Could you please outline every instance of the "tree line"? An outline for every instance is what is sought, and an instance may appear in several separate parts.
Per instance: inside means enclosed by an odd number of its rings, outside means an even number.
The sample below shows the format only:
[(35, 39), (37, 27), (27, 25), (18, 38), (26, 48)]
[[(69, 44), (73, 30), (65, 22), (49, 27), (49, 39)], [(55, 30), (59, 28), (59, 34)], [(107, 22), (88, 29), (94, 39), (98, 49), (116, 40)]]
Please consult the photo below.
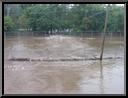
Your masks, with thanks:
[[(98, 32), (103, 32), (104, 25), (106, 12), (106, 4), (4, 4), (4, 31), (36, 31), (55, 32), (80, 32), (89, 32), (93, 31)], [(124, 19), (123, 21), (124, 15), (124, 7), (122, 6), (118, 6), (115, 4), (111, 4), (110, 7), (108, 18), (108, 24), (107, 31), (110, 32), (123, 32), (124, 28)]]

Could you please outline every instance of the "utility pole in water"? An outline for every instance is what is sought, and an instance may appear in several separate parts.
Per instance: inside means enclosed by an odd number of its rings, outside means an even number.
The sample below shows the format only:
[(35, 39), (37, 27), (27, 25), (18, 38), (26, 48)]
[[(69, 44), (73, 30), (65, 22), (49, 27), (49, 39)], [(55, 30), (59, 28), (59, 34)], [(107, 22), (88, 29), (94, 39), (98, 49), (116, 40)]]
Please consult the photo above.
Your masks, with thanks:
[(108, 10), (110, 6), (110, 4), (108, 4), (106, 10), (106, 15), (104, 28), (103, 35), (103, 40), (101, 48), (101, 51), (100, 60), (104, 59), (103, 58), (104, 45), (105, 41), (105, 35), (107, 28), (108, 16), (108, 11), (110, 10)]

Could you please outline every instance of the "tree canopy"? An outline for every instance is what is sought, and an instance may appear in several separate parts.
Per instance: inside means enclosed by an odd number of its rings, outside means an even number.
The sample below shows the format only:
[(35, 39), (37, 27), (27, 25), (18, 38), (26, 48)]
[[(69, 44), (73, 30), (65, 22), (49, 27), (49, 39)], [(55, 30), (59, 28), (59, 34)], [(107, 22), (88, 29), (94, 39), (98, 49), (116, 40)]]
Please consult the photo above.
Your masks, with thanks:
[[(50, 32), (48, 31), (53, 31), (57, 32), (64, 31), (80, 32), (93, 31), (102, 32), (103, 30), (105, 19), (106, 9), (106, 5), (104, 4), (5, 4), (4, 17), (4, 30), (7, 31), (13, 30), (15, 29), (19, 30), (20, 29), (36, 31), (45, 31)], [(123, 32), (123, 16), (123, 11), (124, 7), (122, 6), (118, 6), (114, 4), (111, 4), (108, 20), (108, 26), (107, 31), (114, 32)]]

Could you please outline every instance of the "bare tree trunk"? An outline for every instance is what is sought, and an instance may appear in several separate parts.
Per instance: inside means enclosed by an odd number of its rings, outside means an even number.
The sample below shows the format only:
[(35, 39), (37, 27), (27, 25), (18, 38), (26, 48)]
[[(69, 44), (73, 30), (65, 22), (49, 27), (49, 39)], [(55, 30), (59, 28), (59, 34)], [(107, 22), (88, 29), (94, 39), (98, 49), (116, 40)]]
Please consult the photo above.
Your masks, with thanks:
[(104, 46), (105, 40), (105, 35), (107, 28), (108, 16), (108, 9), (110, 5), (108, 4), (106, 11), (106, 15), (104, 28), (103, 36), (103, 40), (101, 48), (101, 52), (100, 59), (101, 61), (103, 57)]

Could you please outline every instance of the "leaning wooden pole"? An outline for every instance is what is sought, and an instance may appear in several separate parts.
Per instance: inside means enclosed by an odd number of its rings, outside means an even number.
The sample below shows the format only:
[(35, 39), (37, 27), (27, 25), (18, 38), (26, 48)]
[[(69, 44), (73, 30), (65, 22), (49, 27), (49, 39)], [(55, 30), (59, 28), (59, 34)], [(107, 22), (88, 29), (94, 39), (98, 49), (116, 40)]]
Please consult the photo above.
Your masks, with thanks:
[(108, 16), (108, 9), (110, 5), (108, 4), (107, 8), (106, 9), (106, 15), (104, 28), (103, 35), (103, 39), (102, 43), (101, 50), (100, 60), (104, 59), (103, 58), (104, 45), (105, 41), (105, 35), (107, 28)]

